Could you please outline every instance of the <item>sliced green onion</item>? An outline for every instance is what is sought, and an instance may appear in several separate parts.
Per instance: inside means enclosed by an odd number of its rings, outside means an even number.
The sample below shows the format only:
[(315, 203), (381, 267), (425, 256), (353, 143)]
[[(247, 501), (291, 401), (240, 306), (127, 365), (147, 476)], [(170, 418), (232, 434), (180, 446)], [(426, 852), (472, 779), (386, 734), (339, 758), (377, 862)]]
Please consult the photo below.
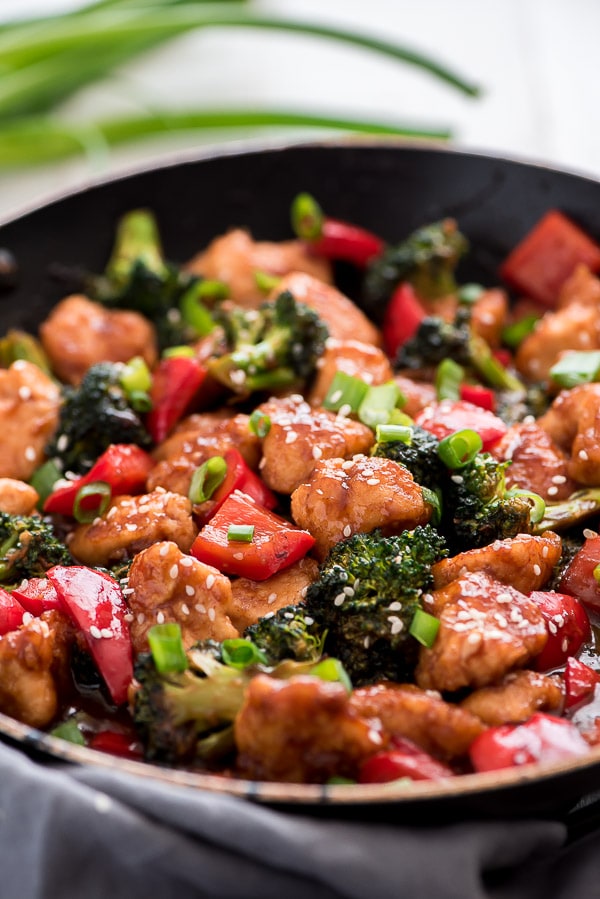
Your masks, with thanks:
[(261, 664), (267, 664), (267, 659), (264, 653), (254, 644), (249, 640), (241, 638), (225, 639), (221, 645), (221, 654), (223, 662), (230, 667), (242, 670), (252, 665)]
[(593, 570), (593, 576), (596, 581), (600, 583), (600, 564), (597, 564)]
[(358, 417), (364, 424), (374, 429), (379, 425), (388, 424), (391, 415), (401, 396), (400, 391), (394, 381), (390, 381), (381, 385), (369, 386), (363, 400), (358, 409)]
[(337, 658), (328, 658), (322, 660), (310, 669), (310, 674), (321, 679), (321, 680), (341, 683), (350, 694), (352, 687), (351, 681), (342, 663)]
[(424, 502), (432, 506), (432, 516), (431, 521), (432, 525), (436, 526), (440, 523), (442, 516), (442, 503), (441, 492), (436, 491), (423, 486), (421, 488)]
[(153, 403), (151, 397), (147, 392), (140, 390), (135, 390), (128, 393), (129, 402), (134, 411), (141, 413), (149, 412), (153, 407)]
[[(390, 414), (388, 422), (389, 425), (402, 425), (408, 427), (414, 427), (414, 420), (410, 416), (403, 412), (398, 408), (394, 408)], [(399, 403), (403, 402), (403, 398), (402, 394)]]
[(591, 351), (567, 351), (550, 370), (550, 378), (561, 387), (571, 388), (581, 384), (595, 382), (600, 374), (600, 349)]
[(521, 343), (534, 329), (536, 324), (540, 320), (540, 315), (532, 314), (524, 317), (518, 321), (504, 328), (502, 332), (502, 342), (511, 349), (516, 349)]
[(50, 732), (51, 736), (57, 737), (77, 745), (85, 745), (85, 739), (75, 720), (71, 719), (58, 725)]
[(148, 641), (156, 669), (161, 674), (168, 674), (182, 672), (186, 670), (189, 665), (183, 644), (180, 625), (175, 622), (166, 622), (162, 624), (154, 625), (148, 632)]
[(458, 400), (460, 397), (460, 387), (465, 375), (465, 369), (452, 359), (446, 358), (438, 365), (435, 376), (435, 387), (438, 400)]
[(481, 450), (483, 445), (482, 439), (478, 433), (470, 429), (463, 429), (452, 434), (440, 441), (438, 448), (438, 454), (443, 463), (450, 469), (458, 469), (470, 463)]
[(238, 542), (251, 543), (253, 539), (255, 529), (254, 525), (230, 525), (227, 532), (227, 539), (231, 542)]
[(255, 282), (259, 290), (264, 294), (268, 294), (277, 287), (281, 281), (281, 277), (279, 276), (273, 275), (267, 272), (257, 270), (254, 274)]
[[(208, 293), (211, 287), (218, 293), (217, 285), (221, 286), (222, 282), (207, 281), (197, 281), (184, 294), (180, 301), (179, 308), (182, 319), (186, 324), (190, 325), (199, 337), (203, 337), (211, 333), (215, 327), (215, 322), (210, 312), (203, 303), (203, 297), (208, 296), (213, 297), (215, 293)], [(222, 286), (227, 291), (226, 284)], [(218, 295), (215, 299), (221, 299)]]
[(440, 625), (440, 620), (421, 609), (417, 609), (414, 615), (408, 632), (420, 643), (427, 648), (431, 648), (435, 641)]
[(229, 298), (230, 294), (230, 289), (228, 284), (224, 281), (213, 279), (202, 279), (194, 285), (199, 299), (203, 302), (207, 302), (210, 304), (222, 301)]
[(193, 473), (188, 494), (189, 501), (194, 504), (200, 504), (210, 499), (223, 482), (227, 474), (227, 464), (225, 460), (222, 456), (215, 456), (208, 459), (200, 466)]
[(398, 424), (386, 424), (382, 425), (377, 425), (375, 430), (377, 443), (397, 442), (401, 442), (407, 445), (412, 445), (413, 430), (410, 426)]
[(537, 524), (543, 519), (546, 508), (546, 504), (543, 498), (534, 492), (518, 488), (514, 488), (506, 491), (506, 496), (511, 497), (516, 497), (520, 496), (529, 500), (531, 505), (530, 520), (531, 524)]
[(325, 409), (336, 412), (343, 410), (356, 413), (369, 390), (369, 386), (361, 379), (338, 370), (334, 376), (322, 404)]
[(485, 288), (481, 285), (477, 283), (468, 283), (461, 286), (457, 293), (458, 303), (471, 305), (475, 303), (481, 296), (485, 292)]
[(30, 485), (35, 489), (39, 497), (39, 505), (43, 506), (44, 502), (52, 492), (56, 482), (62, 478), (62, 474), (55, 462), (52, 460), (48, 460), (35, 470), (29, 481)]
[(250, 417), (249, 426), (251, 431), (260, 438), (266, 437), (271, 428), (271, 420), (269, 416), (256, 408)]
[(133, 393), (141, 392), (146, 393), (150, 390), (152, 384), (152, 375), (144, 359), (139, 356), (131, 358), (124, 367), (119, 379), (121, 385), (130, 398)]
[[(97, 517), (103, 515), (110, 505), (112, 492), (110, 484), (103, 481), (95, 481), (84, 485), (79, 489), (75, 497), (73, 508), (73, 517), (80, 523), (90, 523)], [(97, 504), (92, 508), (83, 508), (83, 501), (89, 498), (97, 498)]]
[(169, 347), (163, 350), (162, 354), (162, 358), (183, 357), (193, 357), (197, 354), (192, 346), (184, 345), (175, 346)]
[(315, 199), (309, 193), (301, 193), (294, 198), (291, 208), (291, 221), (293, 230), (297, 237), (306, 241), (316, 241), (321, 237), (323, 224), (323, 211)]

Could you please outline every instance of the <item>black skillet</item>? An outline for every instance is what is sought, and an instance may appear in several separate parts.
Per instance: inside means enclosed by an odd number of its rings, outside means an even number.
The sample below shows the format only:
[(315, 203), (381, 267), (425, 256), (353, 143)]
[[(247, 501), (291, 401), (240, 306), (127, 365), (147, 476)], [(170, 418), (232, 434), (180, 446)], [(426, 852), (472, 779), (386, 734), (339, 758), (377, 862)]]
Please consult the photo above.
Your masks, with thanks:
[[(32, 330), (64, 291), (64, 285), (50, 274), (59, 266), (101, 271), (108, 257), (116, 220), (125, 211), (142, 206), (152, 209), (158, 218), (167, 258), (183, 262), (216, 235), (235, 225), (248, 227), (258, 239), (282, 239), (290, 236), (289, 203), (299, 191), (312, 192), (331, 215), (360, 223), (394, 242), (418, 226), (445, 216), (454, 216), (473, 246), (461, 279), (496, 284), (498, 263), (546, 210), (556, 206), (600, 239), (600, 182), (538, 165), (430, 147), (382, 144), (349, 143), (213, 152), (99, 184), (61, 198), (0, 226), (0, 247), (8, 247), (18, 260), (18, 285), (0, 293), (0, 331), (15, 325)], [(425, 818), (477, 813), (494, 816), (566, 809), (584, 795), (600, 789), (600, 748), (585, 758), (543, 769), (533, 766), (453, 779), (444, 785), (421, 782), (407, 788), (395, 785), (329, 786), (261, 784), (166, 769), (118, 759), (58, 740), (0, 715), (0, 734), (30, 749), (74, 762), (116, 766), (128, 772), (289, 806), (367, 814), (393, 805), (395, 818), (416, 813)]]

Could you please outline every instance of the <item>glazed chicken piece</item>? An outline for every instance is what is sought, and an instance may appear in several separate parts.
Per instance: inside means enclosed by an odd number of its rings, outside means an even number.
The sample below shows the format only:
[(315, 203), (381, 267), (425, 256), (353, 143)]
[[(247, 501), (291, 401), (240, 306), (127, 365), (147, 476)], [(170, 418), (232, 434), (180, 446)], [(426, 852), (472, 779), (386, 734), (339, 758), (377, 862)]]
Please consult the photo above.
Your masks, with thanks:
[(589, 267), (582, 263), (578, 265), (572, 274), (562, 286), (558, 297), (557, 308), (562, 308), (573, 303), (594, 307), (600, 311), (600, 279), (590, 271)]
[(515, 356), (515, 364), (518, 371), (526, 378), (532, 381), (542, 381), (548, 378), (550, 370), (565, 350), (591, 350), (600, 348), (600, 316), (596, 308), (578, 303), (571, 303), (567, 306), (555, 312), (548, 312), (538, 322), (533, 332), (521, 342)]
[(255, 581), (241, 577), (234, 580), (231, 585), (231, 601), (225, 608), (234, 626), (241, 632), (267, 614), (272, 614), (286, 606), (300, 602), (304, 597), (307, 587), (318, 577), (318, 564), (313, 559), (304, 558), (267, 579), (262, 581)]
[(541, 589), (549, 580), (553, 570), (560, 558), (562, 547), (561, 537), (552, 532), (547, 532), (542, 536), (520, 534), (513, 538), (498, 540), (487, 546), (467, 551), (450, 558), (441, 560), (432, 566), (435, 589), (440, 589), (468, 572), (482, 572), (497, 581), (508, 584), (523, 593)]
[(39, 496), (36, 490), (30, 485), (21, 480), (17, 480), (12, 478), (0, 478), (0, 511), (13, 515), (20, 515), (29, 516), (35, 511)]
[(473, 305), (471, 313), (471, 325), (474, 332), (482, 337), (493, 348), (498, 348), (501, 343), (502, 331), (506, 323), (509, 308), (507, 295), (505, 291), (499, 288), (493, 288), (483, 292)]
[(523, 666), (541, 652), (547, 640), (546, 626), (539, 608), (522, 593), (510, 586), (494, 580), (482, 572), (465, 574), (444, 587), (425, 597), (425, 609), (440, 619), (440, 627), (432, 648), (421, 647), (416, 673), (416, 683), (422, 688), (444, 691), (453, 691), (466, 687), (483, 687), (495, 683), (512, 670)]
[(42, 614), (40, 618), (33, 618), (19, 628), (0, 637), (0, 711), (34, 727), (42, 728), (48, 725), (56, 715), (59, 707), (58, 694), (68, 664), (69, 648), (73, 638), (73, 632), (66, 618), (59, 612), (53, 610)]
[(171, 436), (164, 441), (152, 454), (157, 461), (176, 458), (182, 455), (190, 455), (194, 453), (197, 443), (200, 448), (203, 440), (223, 441), (223, 445), (236, 447), (252, 469), (257, 468), (261, 453), (260, 440), (250, 429), (250, 416), (241, 413), (233, 415), (228, 412), (219, 411), (189, 415), (178, 424)]
[(288, 680), (278, 680), (259, 674), (249, 683), (243, 706), (235, 721), (235, 740), (238, 750), (238, 762), (242, 775), (256, 780), (323, 783), (335, 774), (355, 778), (361, 762), (383, 747), (382, 737), (370, 721), (362, 720), (350, 704), (347, 691), (341, 684), (310, 677), (294, 677)]
[(115, 498), (106, 512), (89, 524), (82, 524), (75, 528), (68, 541), (69, 548), (75, 559), (86, 565), (107, 567), (117, 562), (132, 558), (142, 550), (157, 542), (165, 540), (175, 542), (183, 552), (187, 552), (194, 540), (198, 530), (191, 516), (191, 504), (186, 497), (157, 488), (151, 493), (138, 496), (120, 496)]
[(393, 372), (388, 358), (383, 351), (374, 346), (363, 343), (357, 340), (339, 340), (330, 337), (326, 342), (325, 351), (317, 363), (317, 372), (307, 399), (312, 406), (320, 406), (325, 398), (336, 373), (340, 371), (346, 374), (360, 378), (369, 384), (378, 385), (393, 379)]
[(568, 498), (577, 487), (568, 474), (568, 457), (564, 451), (554, 443), (548, 433), (536, 422), (522, 422), (512, 426), (490, 451), (497, 459), (511, 462), (506, 471), (506, 484), (509, 489), (515, 487), (535, 492), (548, 502), (556, 502)]
[(411, 417), (415, 417), (417, 413), (429, 405), (435, 402), (437, 397), (434, 384), (424, 381), (419, 381), (404, 375), (396, 375), (394, 379), (396, 384), (400, 390), (406, 401), (402, 407), (402, 411)]
[(0, 477), (28, 481), (35, 470), (45, 460), (44, 449), (58, 426), (61, 399), (58, 386), (35, 365), (23, 360), (18, 360), (7, 369), (0, 369)]
[(537, 422), (565, 452), (570, 453), (570, 457), (567, 467), (567, 475), (579, 484), (591, 486), (600, 485), (600, 383), (591, 383), (561, 391), (548, 411)]
[(364, 343), (377, 346), (381, 346), (381, 336), (379, 330), (353, 302), (334, 287), (311, 275), (298, 271), (289, 274), (281, 280), (268, 299), (274, 300), (282, 291), (290, 291), (296, 300), (314, 309), (328, 328), (330, 337), (340, 340), (357, 340)]
[(234, 229), (212, 241), (206, 249), (197, 255), (187, 264), (186, 269), (190, 272), (211, 280), (223, 281), (228, 285), (230, 299), (239, 305), (249, 309), (258, 308), (265, 300), (265, 296), (258, 286), (255, 273), (262, 272), (277, 277), (293, 271), (306, 272), (324, 282), (332, 281), (331, 266), (326, 260), (311, 255), (301, 241), (295, 240), (280, 242), (256, 242), (246, 230)]
[(111, 310), (82, 296), (74, 295), (63, 299), (52, 311), (40, 327), (40, 339), (54, 371), (61, 380), (73, 385), (78, 385), (90, 366), (103, 361), (126, 362), (135, 356), (141, 356), (151, 369), (157, 360), (156, 334), (152, 325), (143, 315), (133, 311)]
[(406, 737), (437, 758), (448, 760), (465, 755), (472, 741), (484, 729), (480, 721), (469, 711), (444, 701), (438, 693), (422, 690), (411, 684), (382, 683), (355, 689), (349, 703), (361, 718), (376, 719), (380, 722), (385, 740), (398, 736)]
[(298, 526), (309, 531), (316, 540), (315, 555), (322, 560), (336, 543), (358, 533), (368, 533), (379, 527), (384, 534), (397, 534), (428, 522), (431, 516), (431, 507), (424, 502), (421, 487), (415, 482), (411, 473), (403, 466), (387, 458), (359, 455), (350, 460), (328, 459), (317, 463), (308, 481), (297, 488), (292, 495), (291, 502), (292, 517)]
[(282, 399), (271, 399), (258, 408), (270, 418), (271, 427), (263, 442), (263, 458), (259, 466), (262, 478), (269, 487), (277, 492), (290, 494), (309, 477), (318, 460), (333, 458), (346, 458), (369, 451), (374, 442), (373, 431), (361, 423), (326, 410), (312, 408), (298, 394)]
[(462, 702), (460, 707), (475, 716), (487, 726), (498, 726), (509, 723), (520, 723), (526, 721), (537, 711), (544, 711), (560, 715), (563, 704), (563, 691), (560, 678), (543, 674), (528, 670), (508, 674), (501, 684), (482, 688), (473, 692)]
[(231, 605), (231, 585), (229, 579), (216, 569), (182, 553), (175, 543), (167, 541), (154, 544), (136, 555), (131, 567), (125, 592), (133, 618), (131, 625), (131, 633), (134, 650), (139, 653), (148, 650), (147, 632), (157, 623), (174, 622), (181, 626), (182, 639), (186, 650), (199, 640), (212, 639), (219, 641), (239, 637), (238, 633), (225, 610)]

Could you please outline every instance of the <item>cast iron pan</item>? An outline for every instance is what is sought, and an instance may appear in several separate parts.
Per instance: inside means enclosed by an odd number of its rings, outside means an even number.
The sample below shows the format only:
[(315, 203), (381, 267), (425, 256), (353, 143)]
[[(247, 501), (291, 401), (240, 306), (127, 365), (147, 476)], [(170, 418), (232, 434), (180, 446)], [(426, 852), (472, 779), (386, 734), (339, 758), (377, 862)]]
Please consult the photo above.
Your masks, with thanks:
[[(0, 332), (15, 326), (33, 330), (64, 291), (64, 285), (51, 274), (58, 265), (100, 271), (107, 260), (117, 218), (130, 209), (142, 206), (152, 209), (158, 218), (167, 258), (183, 262), (216, 235), (235, 225), (248, 227), (258, 239), (281, 239), (291, 236), (288, 213), (292, 198), (301, 190), (314, 194), (331, 215), (361, 223), (392, 242), (401, 239), (417, 226), (447, 216), (454, 216), (473, 247), (460, 278), (496, 284), (498, 263), (549, 207), (559, 208), (600, 239), (600, 182), (537, 165), (464, 152), (406, 145), (349, 143), (214, 152), (95, 185), (59, 199), (0, 226), (0, 246), (9, 248), (17, 258), (20, 274), (15, 288), (0, 294)], [(280, 805), (365, 815), (394, 806), (394, 816), (427, 819), (475, 813), (494, 816), (566, 809), (584, 795), (600, 789), (600, 748), (585, 758), (542, 769), (535, 766), (456, 778), (444, 785), (416, 782), (407, 789), (396, 785), (326, 786), (253, 783), (162, 768), (119, 759), (58, 740), (4, 716), (0, 716), (0, 734), (30, 750), (75, 762), (107, 766), (192, 787), (221, 791)]]

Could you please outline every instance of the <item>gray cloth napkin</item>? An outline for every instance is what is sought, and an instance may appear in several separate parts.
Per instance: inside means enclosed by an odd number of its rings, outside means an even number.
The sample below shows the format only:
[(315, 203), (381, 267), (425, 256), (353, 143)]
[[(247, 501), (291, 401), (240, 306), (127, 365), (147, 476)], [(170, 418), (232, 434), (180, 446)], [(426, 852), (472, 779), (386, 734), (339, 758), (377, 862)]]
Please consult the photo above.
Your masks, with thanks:
[(232, 797), (176, 787), (102, 768), (42, 765), (14, 749), (0, 743), (0, 898), (14, 899), (150, 899), (395, 899), (569, 899), (577, 895), (599, 895), (600, 863), (600, 831), (566, 846), (566, 826), (556, 821), (481, 821), (413, 828), (408, 825), (313, 817), (308, 813), (292, 814)]

